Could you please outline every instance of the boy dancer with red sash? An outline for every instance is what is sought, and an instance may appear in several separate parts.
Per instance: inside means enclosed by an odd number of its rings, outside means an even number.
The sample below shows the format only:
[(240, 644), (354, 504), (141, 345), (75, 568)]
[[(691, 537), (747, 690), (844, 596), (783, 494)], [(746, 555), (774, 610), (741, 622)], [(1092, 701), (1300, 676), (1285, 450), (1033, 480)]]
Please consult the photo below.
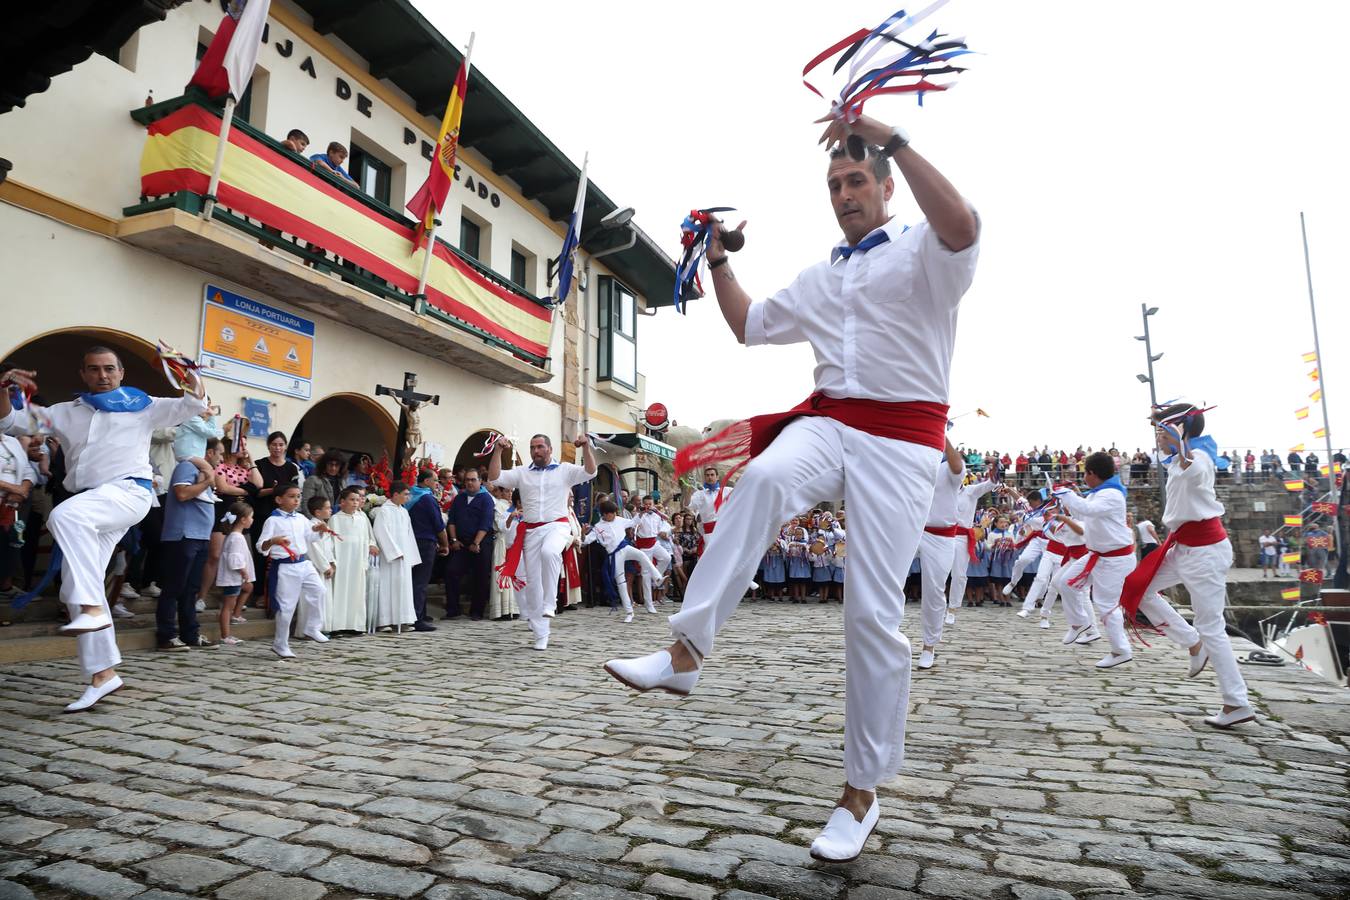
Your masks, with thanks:
[[(1225, 512), (1214, 491), (1217, 451), (1213, 438), (1203, 435), (1205, 425), (1203, 411), (1183, 402), (1160, 409), (1153, 414), (1159, 450), (1172, 455), (1166, 461), (1168, 473), (1163, 521), (1170, 533), (1160, 548), (1143, 559), (1124, 584), (1120, 605), (1132, 617), (1139, 608), (1173, 640), (1191, 651), (1189, 677), (1196, 677), (1208, 662), (1213, 665), (1224, 707), (1204, 720), (1213, 727), (1224, 728), (1254, 720), (1255, 714), (1248, 702), (1247, 691), (1225, 627), (1226, 576), (1234, 555), (1220, 518)], [(1194, 618), (1194, 628), (1183, 621), (1157, 592), (1182, 583), (1190, 594)]]
[(964, 459), (947, 440), (944, 457), (938, 464), (935, 486), (926, 524), (920, 537), (917, 555), (920, 561), (922, 646), (918, 667), (923, 671), (934, 666), (936, 646), (941, 639), (948, 603), (946, 591), (948, 577), (952, 570), (955, 548), (965, 547), (965, 541), (958, 538), (957, 517), (957, 499), (965, 473)]
[[(788, 288), (755, 303), (732, 272), (718, 227), (710, 235), (707, 256), (720, 309), (737, 339), (748, 345), (810, 342), (816, 356), (815, 393), (795, 410), (740, 421), (705, 441), (680, 450), (676, 469), (683, 472), (753, 456), (737, 484), (736, 502), (722, 508), (716, 533), (691, 577), (682, 610), (669, 620), (676, 640), (668, 649), (636, 659), (610, 660), (605, 669), (630, 688), (686, 694), (695, 687), (703, 660), (714, 650), (714, 638), (746, 591), (762, 552), (785, 520), (820, 501), (845, 499), (851, 535), (844, 617), (846, 670), (845, 778), (843, 796), (810, 851), (818, 860), (845, 861), (858, 857), (879, 816), (875, 787), (896, 774), (902, 765), (912, 649), (902, 632), (904, 561), (913, 558), (926, 518), (945, 441), (949, 371), (959, 302), (973, 278), (978, 249), (978, 218), (952, 185), (912, 149), (904, 133), (863, 115), (850, 127), (870, 148), (861, 162), (833, 149), (847, 137), (844, 124), (833, 122), (822, 137), (832, 152), (825, 183), (844, 239), (826, 260), (806, 269)], [(886, 207), (895, 189), (890, 163), (895, 162), (927, 220), (909, 227), (891, 218)]]
[(687, 504), (687, 508), (699, 520), (701, 527), (701, 534), (698, 545), (698, 555), (702, 555), (705, 546), (715, 528), (718, 516), (722, 507), (729, 499), (734, 489), (730, 486), (722, 486), (717, 467), (709, 466), (703, 472), (704, 481), (702, 487), (694, 491)]

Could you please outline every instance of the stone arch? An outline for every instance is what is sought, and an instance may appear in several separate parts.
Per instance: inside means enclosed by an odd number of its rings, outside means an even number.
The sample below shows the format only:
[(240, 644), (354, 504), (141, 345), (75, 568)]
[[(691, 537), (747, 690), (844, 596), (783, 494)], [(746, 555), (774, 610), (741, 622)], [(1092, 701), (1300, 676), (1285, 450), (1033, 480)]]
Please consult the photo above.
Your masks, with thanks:
[(397, 433), (397, 421), (383, 406), (370, 396), (351, 392), (339, 392), (327, 396), (310, 406), (297, 424), (290, 438), (292, 446), (304, 440), (328, 450), (335, 449), (347, 456), (357, 452), (367, 453), (377, 461), (386, 453), (392, 456)]
[(28, 339), (10, 350), (1, 358), (10, 365), (38, 371), (39, 394), (48, 405), (71, 399), (75, 393), (84, 391), (85, 387), (79, 375), (81, 354), (92, 345), (104, 345), (116, 351), (124, 367), (124, 384), (160, 396), (176, 396), (180, 392), (171, 386), (160, 365), (157, 346), (133, 334), (99, 326), (78, 326), (52, 330)]

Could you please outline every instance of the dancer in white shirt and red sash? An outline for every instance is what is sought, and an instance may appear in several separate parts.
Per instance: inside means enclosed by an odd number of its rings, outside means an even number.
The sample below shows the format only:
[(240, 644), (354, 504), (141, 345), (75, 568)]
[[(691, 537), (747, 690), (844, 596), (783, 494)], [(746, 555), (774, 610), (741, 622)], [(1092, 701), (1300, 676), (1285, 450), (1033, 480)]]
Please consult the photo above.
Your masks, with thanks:
[[(63, 484), (74, 495), (54, 508), (47, 525), (63, 555), (60, 596), (72, 619), (60, 631), (76, 636), (80, 665), (90, 684), (79, 699), (65, 707), (66, 712), (84, 711), (124, 685), (115, 668), (121, 661), (104, 592), (104, 575), (112, 554), (127, 530), (141, 521), (156, 502), (149, 459), (152, 433), (157, 429), (180, 425), (207, 410), (203, 387), (194, 370), (184, 374), (187, 393), (178, 398), (151, 398), (139, 389), (121, 386), (124, 370), (119, 356), (110, 348), (95, 345), (84, 352), (79, 373), (88, 390), (74, 401), (59, 403), (44, 410), (41, 430), (58, 438), (64, 452), (68, 471)], [(36, 388), (31, 371), (11, 370), (0, 384), (0, 432), (25, 433), (11, 404), (10, 385), (30, 396)]]
[(956, 531), (958, 540), (952, 549), (953, 555), (951, 577), (947, 597), (947, 610), (944, 621), (946, 625), (954, 625), (956, 621), (954, 611), (962, 606), (968, 578), (969, 563), (978, 563), (974, 525), (975, 512), (980, 499), (998, 487), (992, 471), (985, 480), (963, 485), (957, 495), (956, 508)]
[(708, 541), (714, 531), (721, 509), (729, 499), (734, 489), (730, 486), (722, 486), (718, 469), (711, 466), (705, 469), (703, 473), (704, 482), (701, 487), (693, 492), (686, 505), (690, 512), (697, 518), (701, 525), (701, 533), (698, 544), (698, 553), (701, 558)]
[[(670, 619), (676, 643), (650, 656), (607, 662), (606, 671), (632, 688), (686, 694), (693, 689), (718, 630), (733, 613), (780, 524), (815, 503), (843, 498), (848, 510), (850, 549), (844, 616), (846, 679), (845, 778), (843, 796), (810, 851), (819, 860), (844, 861), (858, 857), (879, 817), (875, 787), (895, 775), (902, 766), (912, 651), (902, 632), (904, 561), (912, 559), (923, 530), (945, 441), (949, 374), (959, 301), (972, 281), (979, 248), (977, 216), (955, 188), (910, 146), (904, 133), (863, 115), (850, 128), (871, 147), (860, 162), (835, 147), (847, 137), (844, 124), (834, 121), (822, 137), (832, 154), (824, 179), (844, 241), (769, 300), (753, 301), (730, 267), (719, 229), (714, 227), (707, 253), (719, 307), (737, 339), (748, 345), (810, 342), (816, 358), (815, 391), (807, 401), (784, 413), (753, 417), (679, 452), (677, 471), (704, 471), (706, 466), (753, 457), (737, 484), (736, 500), (721, 509), (716, 531), (689, 581), (682, 610)], [(927, 219), (909, 227), (890, 217), (886, 207), (894, 191), (893, 160)]]
[(965, 473), (964, 461), (960, 453), (947, 440), (944, 457), (937, 465), (935, 487), (923, 533), (920, 537), (917, 554), (920, 561), (922, 646), (918, 667), (923, 671), (934, 666), (937, 645), (941, 638), (948, 606), (947, 583), (955, 555), (954, 547), (964, 547), (967, 542), (958, 535), (957, 516), (957, 499)]
[(598, 469), (591, 446), (585, 435), (578, 436), (574, 442), (583, 454), (584, 466), (554, 462), (551, 438), (537, 433), (529, 440), (530, 465), (520, 465), (503, 472), (501, 468), (502, 453), (511, 450), (511, 443), (504, 436), (498, 440), (491, 455), (487, 475), (488, 481), (496, 487), (520, 491), (522, 519), (517, 526), (516, 535), (501, 566), (497, 567), (500, 587), (515, 586), (519, 607), (534, 636), (534, 650), (547, 650), (550, 634), (550, 622), (544, 611), (553, 609), (556, 600), (563, 553), (574, 540), (569, 519), (573, 486), (591, 480)]
[[(1168, 406), (1153, 412), (1158, 448), (1168, 454), (1165, 508), (1162, 521), (1170, 533), (1160, 548), (1144, 558), (1122, 587), (1121, 606), (1131, 619), (1140, 608), (1172, 640), (1190, 651), (1189, 677), (1196, 677), (1208, 663), (1212, 663), (1224, 707), (1204, 721), (1219, 729), (1255, 720), (1255, 715), (1225, 627), (1226, 576), (1234, 557), (1221, 517), (1225, 512), (1215, 493), (1217, 449), (1212, 438), (1203, 435), (1205, 426), (1204, 411), (1187, 402)], [(1166, 612), (1172, 609), (1158, 592), (1182, 583), (1190, 594), (1195, 627), (1180, 620), (1179, 626)]]

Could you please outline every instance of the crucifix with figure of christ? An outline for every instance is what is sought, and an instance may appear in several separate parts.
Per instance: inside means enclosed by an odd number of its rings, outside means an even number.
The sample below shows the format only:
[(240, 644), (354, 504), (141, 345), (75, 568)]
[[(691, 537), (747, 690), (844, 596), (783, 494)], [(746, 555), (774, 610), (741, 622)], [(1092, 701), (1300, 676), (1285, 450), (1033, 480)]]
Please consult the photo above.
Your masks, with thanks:
[(395, 479), (401, 476), (405, 459), (414, 457), (423, 440), (420, 428), (420, 407), (424, 404), (439, 405), (439, 396), (416, 392), (417, 377), (415, 373), (405, 372), (402, 390), (378, 384), (375, 389), (376, 396), (386, 395), (393, 397), (400, 407), (400, 413), (392, 467)]

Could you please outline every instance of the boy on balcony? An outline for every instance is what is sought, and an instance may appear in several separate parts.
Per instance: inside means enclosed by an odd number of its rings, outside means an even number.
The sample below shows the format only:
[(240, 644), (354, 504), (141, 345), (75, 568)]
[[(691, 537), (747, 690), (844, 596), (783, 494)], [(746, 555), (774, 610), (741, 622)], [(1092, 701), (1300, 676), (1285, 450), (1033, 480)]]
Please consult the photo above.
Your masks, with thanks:
[(355, 179), (342, 167), (349, 154), (345, 146), (335, 141), (329, 143), (326, 154), (314, 154), (309, 158), (316, 166), (323, 168), (345, 180), (356, 184)]

